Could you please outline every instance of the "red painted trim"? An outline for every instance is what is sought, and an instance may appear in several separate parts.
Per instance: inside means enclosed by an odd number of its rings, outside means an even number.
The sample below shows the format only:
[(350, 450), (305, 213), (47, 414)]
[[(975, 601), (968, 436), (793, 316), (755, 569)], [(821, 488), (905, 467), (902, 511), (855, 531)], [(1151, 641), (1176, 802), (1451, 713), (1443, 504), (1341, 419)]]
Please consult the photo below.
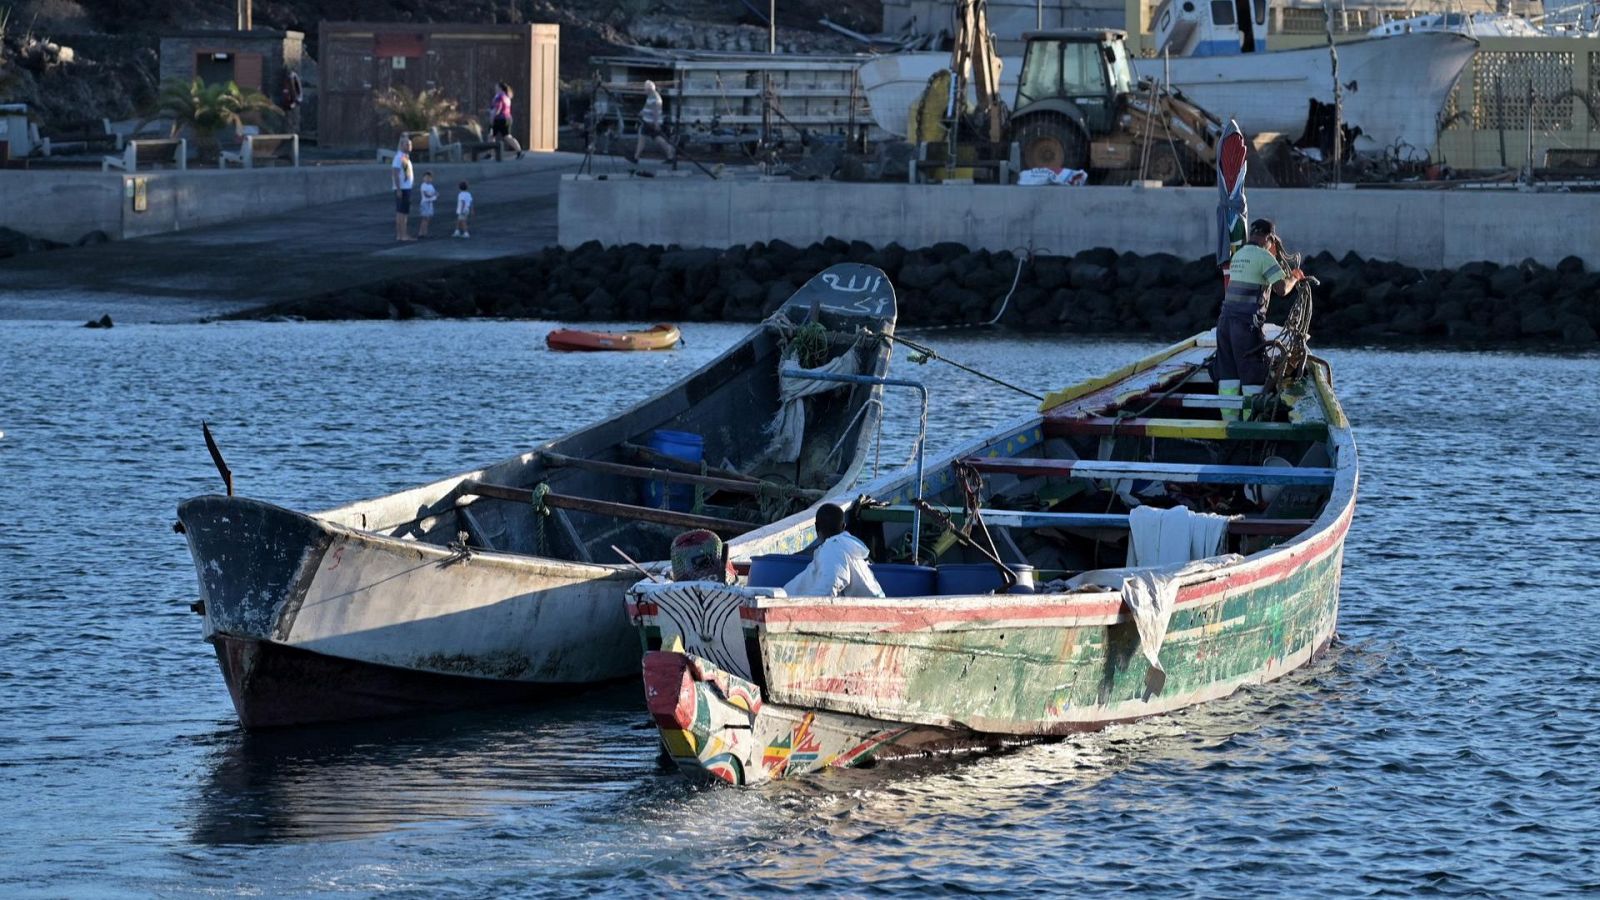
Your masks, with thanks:
[[(997, 620), (1041, 620), (1115, 616), (1123, 610), (1120, 595), (1108, 592), (1107, 599), (1073, 600), (1065, 603), (989, 606), (971, 609), (939, 608), (937, 598), (924, 605), (905, 607), (858, 604), (741, 608), (741, 619), (760, 624), (881, 623), (885, 632), (911, 631), (946, 625)], [(1180, 605), (1202, 603), (1224, 595), (1281, 579), (1314, 563), (1340, 544), (1348, 532), (1354, 507), (1352, 502), (1336, 522), (1308, 544), (1286, 548), (1279, 558), (1228, 569), (1210, 580), (1181, 588), (1176, 602)]]

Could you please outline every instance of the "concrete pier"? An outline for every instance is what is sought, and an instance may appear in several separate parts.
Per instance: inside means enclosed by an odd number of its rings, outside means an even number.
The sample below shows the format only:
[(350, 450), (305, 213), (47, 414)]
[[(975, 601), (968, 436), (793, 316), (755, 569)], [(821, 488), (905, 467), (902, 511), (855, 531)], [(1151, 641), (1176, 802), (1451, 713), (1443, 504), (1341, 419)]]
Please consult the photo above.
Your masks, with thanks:
[[(972, 249), (1015, 250), (1031, 246), (1036, 252), (1066, 255), (1101, 246), (1142, 254), (1165, 252), (1191, 259), (1214, 248), (1217, 195), (1215, 188), (1047, 187), (767, 182), (704, 179), (570, 180), (560, 184), (560, 244), (570, 248), (594, 239), (608, 245), (634, 243), (718, 248), (779, 239), (801, 247), (826, 237), (919, 249), (950, 240)], [(1452, 268), (1479, 260), (1511, 265), (1529, 257), (1549, 266), (1575, 254), (1592, 267), (1600, 265), (1600, 195), (1466, 190), (1315, 190), (1253, 189), (1248, 192), (1251, 215), (1274, 218), (1293, 248), (1307, 252), (1354, 253), (1426, 269)]]
[[(39, 238), (70, 244), (95, 231), (117, 241), (221, 224), (390, 192), (389, 166), (374, 163), (222, 170), (213, 169), (159, 170), (132, 173), (50, 170), (0, 170), (0, 225)], [(566, 167), (578, 158), (570, 154), (536, 154), (514, 161), (508, 153), (505, 161), (450, 163), (414, 162), (419, 181), (423, 170), (433, 170), (441, 191), (453, 196), (453, 185), (464, 179), (470, 182)], [(134, 200), (142, 181), (145, 208), (137, 210)]]
[[(392, 195), (381, 182), (355, 199), (326, 198), (321, 205), (272, 215), (247, 207), (243, 221), (134, 239), (32, 254), (0, 262), (0, 319), (82, 319), (108, 313), (117, 321), (181, 321), (245, 310), (296, 297), (421, 274), (458, 263), (528, 253), (555, 242), (556, 187), (562, 173), (576, 170), (579, 156), (544, 154), (515, 163), (479, 164), (475, 170), (498, 178), (465, 176), (459, 167), (432, 166), (440, 192), (431, 240), (398, 244), (394, 239)], [(457, 183), (464, 177), (471, 181), (477, 209), (471, 240), (451, 239)], [(282, 169), (260, 173), (282, 177), (284, 189), (300, 180)], [(34, 211), (40, 221), (50, 218), (50, 207)], [(414, 200), (411, 233), (417, 232)]]

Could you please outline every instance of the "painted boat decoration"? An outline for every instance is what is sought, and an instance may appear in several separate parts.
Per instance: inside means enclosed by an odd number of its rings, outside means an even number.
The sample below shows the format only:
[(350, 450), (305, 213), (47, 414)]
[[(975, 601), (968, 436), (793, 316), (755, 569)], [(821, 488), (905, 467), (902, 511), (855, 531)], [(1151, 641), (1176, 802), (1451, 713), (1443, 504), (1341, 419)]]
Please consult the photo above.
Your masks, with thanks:
[[(904, 597), (890, 584), (907, 574), (874, 564), (889, 598), (790, 597), (761, 584), (639, 583), (629, 592), (629, 611), (645, 643), (644, 680), (648, 704), (670, 757), (685, 771), (743, 786), (898, 757), (996, 748), (1168, 713), (1281, 677), (1325, 649), (1336, 633), (1343, 544), (1354, 509), (1358, 476), (1355, 444), (1322, 362), (1283, 384), (1270, 415), (1230, 422), (1221, 413), (1247, 401), (1210, 392), (1206, 364), (1215, 342), (1209, 332), (1049, 398), (1042, 413), (1023, 418), (928, 465), (925, 478), (926, 518), (968, 526), (971, 537), (953, 541), (923, 528), (922, 589)], [(855, 532), (881, 561), (910, 541), (916, 477), (899, 472), (869, 484), (852, 508)], [(813, 522), (802, 513), (747, 536), (738, 549), (754, 557), (753, 574), (778, 554), (797, 552), (814, 539)], [(983, 552), (994, 553), (1018, 582), (1037, 586), (1004, 591), (1008, 578)], [(1191, 514), (1181, 504), (1217, 510), (1227, 518)], [(1123, 554), (1135, 543), (1134, 566)]]
[[(1374, 153), (1405, 145), (1424, 151), (1436, 145), (1438, 116), (1478, 43), (1463, 35), (1437, 32), (1350, 41), (1337, 46), (1341, 82), (1347, 85), (1342, 97), (1344, 124), (1362, 129), (1354, 147), (1360, 153)], [(1169, 71), (1172, 85), (1191, 100), (1221, 120), (1237, 119), (1253, 134), (1272, 132), (1297, 140), (1306, 128), (1309, 99), (1329, 104), (1334, 100), (1329, 57), (1326, 47), (1243, 54), (1173, 57), (1169, 60), (1138, 58), (1130, 61), (1137, 77), (1162, 80)], [(903, 137), (906, 131), (909, 112), (934, 72), (948, 65), (948, 53), (906, 53), (881, 56), (862, 65), (859, 76), (875, 122), (884, 130)], [(1004, 58), (1000, 85), (1004, 96), (1015, 97), (1021, 57)]]
[(681, 332), (675, 324), (659, 323), (648, 329), (622, 332), (607, 332), (562, 328), (551, 331), (546, 337), (547, 348), (554, 351), (642, 351), (669, 350), (674, 348), (681, 342)]
[(644, 561), (666, 559), (671, 539), (685, 528), (709, 528), (732, 538), (854, 484), (883, 412), (879, 386), (808, 387), (778, 373), (797, 364), (882, 377), (890, 362), (888, 342), (897, 314), (893, 288), (880, 269), (843, 263), (818, 274), (747, 338), (671, 388), (629, 410), (493, 465), (398, 493), (310, 515), (242, 496), (203, 496), (182, 502), (177, 513), (197, 569), (207, 638), (213, 645), (240, 720), (247, 727), (267, 727), (484, 705), (627, 676), (639, 670), (636, 638), (624, 611), (623, 594), (638, 575), (612, 548)]

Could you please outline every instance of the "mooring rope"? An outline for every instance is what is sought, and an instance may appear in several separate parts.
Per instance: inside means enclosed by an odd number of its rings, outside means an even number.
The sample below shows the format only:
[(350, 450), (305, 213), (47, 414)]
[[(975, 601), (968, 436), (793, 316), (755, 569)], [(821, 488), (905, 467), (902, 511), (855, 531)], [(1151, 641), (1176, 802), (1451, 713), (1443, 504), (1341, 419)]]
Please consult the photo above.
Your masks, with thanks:
[(548, 483), (541, 481), (533, 487), (531, 492), (530, 505), (534, 518), (535, 544), (537, 551), (540, 555), (548, 555), (548, 547), (546, 533), (546, 520), (551, 514), (551, 509), (545, 503), (545, 497), (551, 492)]
[(1017, 248), (1012, 252), (1018, 252), (1018, 260), (1012, 283), (1002, 302), (1000, 309), (987, 321), (975, 323), (959, 323), (908, 328), (900, 330), (902, 334), (921, 333), (966, 329), (988, 328), (996, 325), (1001, 321), (1020, 282), (1020, 277), (1025, 266), (1043, 251), (1036, 252), (1031, 243), (1027, 247)]
[(973, 375), (1022, 394), (1036, 400), (1043, 401), (1046, 397), (972, 367), (955, 361), (941, 355), (932, 348), (897, 334), (875, 333), (885, 341), (901, 343), (915, 352), (910, 358), (910, 362), (920, 365), (932, 360), (940, 361)]

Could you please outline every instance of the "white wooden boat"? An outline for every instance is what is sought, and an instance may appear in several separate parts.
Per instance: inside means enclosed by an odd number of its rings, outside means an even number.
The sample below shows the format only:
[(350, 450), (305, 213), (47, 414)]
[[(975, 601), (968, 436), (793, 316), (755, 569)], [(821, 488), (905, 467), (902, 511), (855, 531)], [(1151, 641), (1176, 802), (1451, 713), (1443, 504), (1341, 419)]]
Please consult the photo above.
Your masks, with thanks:
[[(1436, 145), (1438, 116), (1478, 43), (1460, 34), (1436, 32), (1352, 41), (1338, 45), (1344, 123), (1362, 130), (1354, 145), (1358, 153), (1372, 153), (1403, 145), (1425, 151)], [(1310, 99), (1329, 104), (1334, 100), (1329, 54), (1325, 47), (1259, 53), (1176, 57), (1165, 63), (1159, 59), (1132, 59), (1136, 76), (1161, 80), (1170, 72), (1171, 85), (1222, 121), (1236, 119), (1250, 135), (1273, 131), (1298, 140), (1306, 125)], [(905, 136), (909, 112), (935, 72), (948, 65), (948, 53), (906, 53), (881, 56), (862, 65), (859, 76), (875, 122), (887, 132)], [(1002, 96), (1014, 97), (1021, 64), (1019, 56), (1002, 60)]]
[[(879, 387), (849, 386), (795, 400), (806, 414), (794, 454), (778, 452), (762, 425), (774, 421), (783, 405), (779, 371), (802, 345), (856, 374), (884, 376), (891, 356), (887, 342), (866, 332), (891, 333), (897, 313), (893, 288), (880, 270), (845, 263), (818, 274), (749, 337), (671, 388), (618, 415), (499, 463), (395, 494), (310, 515), (242, 496), (203, 496), (181, 503), (178, 516), (198, 573), (204, 624), (243, 725), (266, 727), (479, 705), (623, 677), (638, 671), (637, 645), (623, 608), (623, 592), (638, 576), (611, 548), (645, 561), (666, 559), (671, 538), (686, 528), (712, 528), (731, 538), (854, 483), (882, 416)], [(710, 469), (641, 447), (663, 431), (700, 436)]]

